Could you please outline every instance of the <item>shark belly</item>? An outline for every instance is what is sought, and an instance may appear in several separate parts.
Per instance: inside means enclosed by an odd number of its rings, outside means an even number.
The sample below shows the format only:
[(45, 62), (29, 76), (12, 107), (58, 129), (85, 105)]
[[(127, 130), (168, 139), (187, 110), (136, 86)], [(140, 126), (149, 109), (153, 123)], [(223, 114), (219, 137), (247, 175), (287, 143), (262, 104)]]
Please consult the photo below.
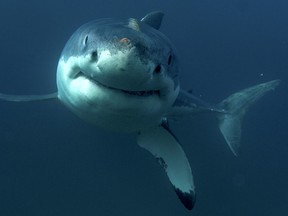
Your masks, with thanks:
[(160, 124), (167, 109), (159, 99), (159, 95), (157, 94), (141, 95), (141, 96), (116, 89), (110, 88), (99, 83), (93, 82), (85, 77), (78, 77), (77, 80), (67, 80), (60, 75), (65, 74), (64, 68), (65, 69), (68, 63), (62, 60), (60, 60), (58, 68), (59, 75), (58, 90), (58, 98), (72, 111), (81, 118), (102, 128), (119, 132), (135, 132), (156, 126)]

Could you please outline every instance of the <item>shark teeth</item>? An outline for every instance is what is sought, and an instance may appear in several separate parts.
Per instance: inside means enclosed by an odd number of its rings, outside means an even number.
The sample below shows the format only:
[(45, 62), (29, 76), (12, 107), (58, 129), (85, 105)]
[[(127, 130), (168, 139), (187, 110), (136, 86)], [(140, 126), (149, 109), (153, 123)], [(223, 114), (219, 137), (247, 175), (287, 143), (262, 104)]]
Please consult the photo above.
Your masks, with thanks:
[(155, 90), (143, 91), (132, 91), (120, 90), (123, 92), (131, 95), (140, 96), (147, 96), (156, 95), (160, 95), (160, 94), (159, 90)]
[(79, 77), (84, 77), (88, 79), (94, 83), (96, 83), (98, 85), (105, 86), (103, 87), (107, 88), (123, 92), (124, 93), (129, 95), (134, 96), (146, 97), (154, 95), (160, 96), (160, 92), (159, 90), (155, 90), (139, 91), (132, 91), (124, 90), (116, 88), (111, 87), (103, 84), (89, 76), (88, 76), (84, 73), (81, 70), (79, 73), (78, 72), (74, 78), (75, 79)]

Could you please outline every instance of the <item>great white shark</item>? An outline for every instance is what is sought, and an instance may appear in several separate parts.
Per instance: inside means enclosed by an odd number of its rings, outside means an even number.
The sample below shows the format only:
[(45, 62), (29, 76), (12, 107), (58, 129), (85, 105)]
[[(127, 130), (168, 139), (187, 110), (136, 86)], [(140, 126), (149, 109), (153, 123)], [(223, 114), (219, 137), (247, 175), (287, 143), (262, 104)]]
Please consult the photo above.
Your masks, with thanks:
[(167, 37), (159, 31), (163, 16), (163, 12), (151, 12), (140, 20), (132, 18), (128, 19), (99, 19), (83, 25), (70, 37), (63, 50), (58, 63), (57, 74), (57, 92), (45, 95), (14, 95), (0, 94), (0, 99), (17, 102), (38, 101), (54, 99), (58, 99), (82, 119), (89, 121), (100, 127), (115, 131), (130, 132), (138, 133), (137, 144), (152, 153), (165, 171), (177, 195), (186, 208), (191, 210), (195, 202), (195, 188), (189, 162), (178, 140), (169, 128), (169, 123), (182, 117), (211, 113), (218, 119), (219, 128), (232, 152), (236, 156), (240, 145), (241, 129), (241, 121), (248, 108), (265, 94), (278, 86), (280, 80), (274, 80), (247, 88), (233, 94), (215, 106), (209, 105), (189, 92), (180, 88), (179, 79), (179, 69), (178, 58), (173, 45)]

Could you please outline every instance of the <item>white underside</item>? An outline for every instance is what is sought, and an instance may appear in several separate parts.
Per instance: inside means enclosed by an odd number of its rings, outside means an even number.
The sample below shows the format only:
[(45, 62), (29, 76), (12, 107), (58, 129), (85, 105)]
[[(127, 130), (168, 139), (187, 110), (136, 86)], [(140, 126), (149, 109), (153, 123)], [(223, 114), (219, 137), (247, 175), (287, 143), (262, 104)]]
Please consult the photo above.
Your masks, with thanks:
[[(160, 124), (162, 119), (167, 111), (167, 107), (171, 107), (171, 102), (164, 101), (156, 94), (148, 96), (142, 96), (132, 95), (119, 90), (107, 87), (91, 80), (84, 76), (80, 76), (76, 78), (70, 78), (68, 74), (77, 73), (78, 68), (72, 65), (76, 62), (74, 58), (67, 61), (60, 59), (58, 66), (58, 75), (57, 79), (59, 94), (59, 99), (81, 118), (93, 123), (100, 127), (116, 131), (132, 132), (152, 127)], [(175, 92), (175, 97), (177, 96), (178, 92)]]

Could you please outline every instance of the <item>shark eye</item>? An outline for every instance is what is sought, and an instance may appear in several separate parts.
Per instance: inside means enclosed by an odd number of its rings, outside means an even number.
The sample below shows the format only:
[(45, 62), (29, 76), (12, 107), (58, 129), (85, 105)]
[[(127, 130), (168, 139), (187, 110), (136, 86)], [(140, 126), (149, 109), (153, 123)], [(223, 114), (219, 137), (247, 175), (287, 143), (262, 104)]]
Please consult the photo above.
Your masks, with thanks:
[(88, 41), (88, 35), (86, 35), (83, 41), (83, 44), (85, 47)]
[(170, 65), (172, 61), (172, 55), (169, 55), (168, 60), (168, 65)]

